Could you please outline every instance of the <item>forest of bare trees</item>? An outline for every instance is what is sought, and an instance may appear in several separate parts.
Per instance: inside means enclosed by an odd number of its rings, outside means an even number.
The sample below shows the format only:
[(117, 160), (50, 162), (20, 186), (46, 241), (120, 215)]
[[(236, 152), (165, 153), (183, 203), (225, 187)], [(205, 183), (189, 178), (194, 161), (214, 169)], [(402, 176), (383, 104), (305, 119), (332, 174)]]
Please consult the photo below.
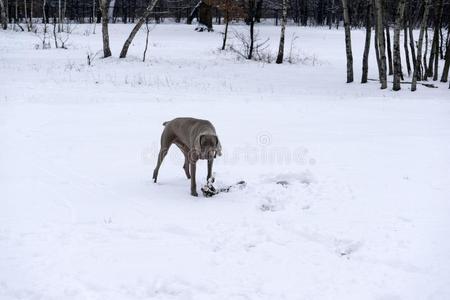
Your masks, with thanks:
[[(254, 26), (262, 21), (281, 26), (277, 63), (283, 63), (285, 29), (287, 24), (301, 26), (327, 26), (330, 30), (344, 26), (347, 67), (347, 83), (354, 82), (352, 43), (351, 36), (352, 30), (365, 28), (366, 37), (363, 55), (361, 83), (366, 83), (374, 78), (368, 78), (369, 56), (372, 46), (377, 60), (378, 79), (381, 89), (386, 89), (391, 82), (393, 90), (397, 91), (405, 84), (410, 84), (412, 92), (417, 89), (417, 83), (432, 88), (432, 84), (425, 81), (438, 81), (447, 82), (450, 62), (449, 47), (450, 1), (446, 0), (300, 0), (179, 0), (175, 1), (155, 0), (146, 1), (140, 0), (0, 0), (2, 29), (7, 29), (9, 23), (15, 29), (32, 31), (34, 23), (56, 24), (52, 30), (60, 32), (62, 23), (102, 23), (104, 57), (112, 56), (109, 48), (108, 23), (136, 23), (120, 53), (121, 58), (126, 57), (128, 48), (140, 27), (151, 19), (158, 23), (169, 19), (174, 22), (191, 22), (195, 18), (210, 31), (214, 24), (226, 24), (223, 39), (222, 49), (226, 49), (229, 21), (244, 22), (249, 26), (248, 42), (246, 37), (241, 37), (247, 48), (243, 56), (253, 60), (257, 45)], [(401, 47), (401, 36), (403, 36), (403, 47)]]

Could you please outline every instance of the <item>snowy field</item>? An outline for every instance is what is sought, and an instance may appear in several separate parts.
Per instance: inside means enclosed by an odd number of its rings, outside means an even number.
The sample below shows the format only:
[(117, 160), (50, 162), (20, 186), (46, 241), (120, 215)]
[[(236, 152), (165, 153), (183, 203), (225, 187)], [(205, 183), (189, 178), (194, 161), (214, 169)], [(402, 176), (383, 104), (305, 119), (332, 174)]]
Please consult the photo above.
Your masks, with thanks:
[[(96, 58), (90, 67), (85, 56), (101, 49), (100, 26), (93, 35), (91, 25), (79, 25), (69, 41), (69, 49), (35, 49), (40, 40), (30, 33), (0, 32), (0, 299), (339, 299), (450, 299), (450, 90), (438, 82), (436, 90), (421, 86), (412, 94), (406, 84), (400, 92), (381, 91), (377, 82), (359, 85), (364, 31), (352, 31), (356, 83), (346, 85), (344, 34), (342, 30), (287, 27), (287, 53), (293, 31), (298, 37), (293, 51), (301, 63), (278, 65), (238, 60), (235, 53), (219, 51), (221, 26), (213, 33), (197, 33), (192, 25), (158, 25), (151, 31), (147, 62), (141, 62), (145, 33), (138, 34), (125, 61), (117, 58), (131, 25), (110, 25), (112, 59)], [(218, 187), (245, 180), (248, 186), (209, 198), (189, 196), (189, 183), (182, 169), (182, 154), (174, 146), (161, 167), (158, 184), (151, 182), (163, 122), (178, 116), (190, 116), (212, 120), (221, 139), (224, 155), (215, 161), (214, 170)], [(269, 37), (273, 52), (278, 47), (279, 27), (259, 26), (260, 37)], [(206, 165), (203, 161), (197, 168), (198, 184), (205, 184)], [(369, 78), (377, 78), (376, 64), (372, 52)], [(282, 179), (287, 185), (276, 184)]]

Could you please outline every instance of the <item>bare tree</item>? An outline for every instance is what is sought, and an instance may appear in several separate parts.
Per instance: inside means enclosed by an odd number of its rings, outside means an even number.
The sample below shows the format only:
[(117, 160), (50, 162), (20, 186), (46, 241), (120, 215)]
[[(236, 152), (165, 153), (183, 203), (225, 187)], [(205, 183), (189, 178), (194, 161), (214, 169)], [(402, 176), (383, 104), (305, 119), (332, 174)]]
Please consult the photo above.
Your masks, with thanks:
[[(441, 82), (447, 82), (448, 78), (449, 71), (450, 65), (450, 39), (447, 40), (445, 58), (445, 62), (441, 78)], [(449, 25), (447, 35), (450, 33), (450, 27)]]
[[(408, 76), (411, 76), (411, 68), (409, 52), (408, 43), (408, 27), (409, 25), (405, 18), (406, 12), (406, 3), (405, 5), (405, 9), (403, 17), (404, 23), (403, 22), (404, 40), (404, 46), (405, 56), (407, 68)], [(408, 6), (408, 9), (410, 9), (410, 6)]]
[(146, 37), (145, 48), (143, 54), (143, 62), (145, 62), (146, 56), (147, 51), (148, 47), (149, 34), (150, 30), (148, 24), (148, 18), (146, 21)]
[(120, 58), (125, 58), (127, 54), (127, 52), (132, 41), (142, 25), (144, 24), (146, 20), (149, 16), (156, 4), (159, 0), (152, 0), (146, 8), (142, 16), (132, 30), (129, 36), (125, 42), (122, 49), (120, 54)]
[(100, 0), (101, 2), (102, 23), (103, 46), (103, 48), (104, 58), (108, 57), (112, 55), (111, 52), (109, 44), (108, 22), (108, 12), (109, 0)]
[(375, 21), (374, 27), (375, 31), (374, 38), (374, 45), (376, 58), (377, 64), (379, 81), (381, 82), (382, 78), (381, 73), (382, 75), (381, 61), (379, 47), (379, 43), (378, 39), (379, 35), (379, 31), (377, 15), (377, 9), (376, 5), (374, 5), (375, 0), (373, 0), (372, 5), (373, 9), (372, 14), (373, 18)]
[(248, 55), (247, 59), (252, 60), (254, 47), (255, 39), (254, 29), (256, 13), (256, 4), (255, 0), (248, 0), (248, 11), (247, 22), (250, 26), (250, 39)]
[(95, 19), (96, 17), (96, 0), (92, 0), (92, 19), (94, 24), (93, 28), (93, 32), (91, 33), (95, 34), (96, 26), (97, 23)]
[(443, 2), (442, 0), (438, 0), (437, 2), (437, 6), (435, 12), (435, 28), (434, 33), (437, 39), (433, 39), (434, 45), (434, 55), (435, 53), (434, 62), (434, 71), (433, 80), (436, 81), (438, 80), (439, 58), (439, 37), (440, 37), (439, 33), (441, 29)]
[(62, 16), (61, 1), (62, 0), (58, 0), (58, 32), (61, 32)]
[(6, 9), (5, 5), (4, 0), (0, 0), (1, 17), (1, 21), (2, 27), (5, 31), (7, 28), (7, 22), (8, 24), (6, 13)]
[[(386, 45), (387, 55), (388, 61), (387, 59), (388, 65), (388, 75), (393, 75), (393, 70), (392, 55), (392, 51), (390, 33), (390, 28), (388, 24), (387, 23), (385, 27), (386, 33)], [(384, 13), (384, 10), (383, 11)]]
[(27, 14), (27, 2), (28, 1), (24, 0), (24, 15), (25, 21), (27, 28), (28, 31), (32, 31), (31, 30)]
[(420, 29), (419, 38), (418, 40), (416, 65), (415, 65), (412, 83), (411, 87), (411, 91), (415, 91), (417, 87), (418, 73), (420, 72), (422, 57), (423, 39), (424, 33), (426, 30), (428, 18), (429, 10), (429, 0), (424, 0), (424, 10)]
[(225, 28), (223, 36), (223, 41), (221, 49), (224, 50), (225, 50), (227, 38), (228, 32), (229, 23), (230, 19), (230, 0), (225, 0), (224, 6), (225, 14)]
[(277, 64), (281, 64), (283, 61), (284, 51), (285, 31), (286, 24), (287, 20), (287, 0), (282, 0), (282, 15), (281, 30), (279, 46), (278, 55), (276, 61)]
[(30, 31), (33, 31), (33, 2), (34, 4), (33, 0), (30, 0), (30, 8), (29, 21)]
[(372, 0), (367, 0), (366, 7), (366, 34), (365, 43), (362, 66), (362, 76), (361, 83), (367, 83), (368, 79), (368, 61), (370, 49), (371, 36), (372, 26), (371, 22), (372, 18), (371, 12), (372, 8)]
[(43, 12), (43, 20), (44, 24), (43, 29), (42, 48), (45, 49), (46, 42), (47, 28), (47, 23), (48, 19), (46, 13), (46, 7), (47, 3), (46, 0), (43, 0), (42, 10)]
[(113, 22), (114, 11), (116, 0), (110, 0), (110, 2), (108, 8), (108, 18), (110, 22)]
[(428, 79), (428, 70), (427, 63), (428, 47), (429, 43), (428, 36), (428, 27), (426, 27), (425, 30), (425, 48), (423, 60), (423, 69), (422, 80), (427, 81)]
[(387, 87), (386, 61), (386, 51), (384, 38), (383, 21), (383, 6), (381, 2), (383, 0), (375, 0), (377, 27), (377, 37), (379, 49), (380, 63), (380, 72), (381, 89), (386, 89)]
[(348, 4), (347, 0), (342, 0), (343, 10), (344, 21), (345, 33), (346, 53), (347, 61), (347, 83), (353, 82), (353, 60), (351, 42), (350, 18), (349, 15)]
[(242, 7), (238, 1), (234, 0), (215, 0), (217, 1), (213, 1), (212, 5), (216, 6), (224, 15), (225, 28), (224, 30), (221, 49), (225, 51), (229, 30), (229, 23), (233, 18), (237, 18), (243, 16), (243, 12)]
[[(416, 61), (416, 56), (415, 47), (416, 47), (414, 38), (413, 29), (413, 17), (412, 19), (413, 14), (411, 6), (409, 8), (409, 17), (408, 28), (409, 42), (411, 53), (412, 60), (413, 64), (413, 70), (415, 69)], [(409, 4), (411, 4), (411, 0), (409, 0)]]
[(393, 87), (393, 91), (397, 91), (401, 89), (400, 82), (402, 74), (401, 66), (400, 47), (400, 35), (401, 27), (403, 24), (403, 19), (405, 4), (405, 0), (399, 0), (398, 8), (397, 10), (395, 27), (394, 32), (394, 49), (393, 66), (394, 70)]

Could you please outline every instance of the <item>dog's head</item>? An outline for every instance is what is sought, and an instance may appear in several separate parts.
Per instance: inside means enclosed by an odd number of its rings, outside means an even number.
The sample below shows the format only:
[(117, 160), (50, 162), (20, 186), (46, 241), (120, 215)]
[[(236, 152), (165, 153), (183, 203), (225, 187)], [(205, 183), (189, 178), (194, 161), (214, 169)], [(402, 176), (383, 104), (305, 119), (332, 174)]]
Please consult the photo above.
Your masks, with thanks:
[(215, 135), (209, 134), (200, 135), (200, 136), (198, 140), (198, 144), (199, 158), (202, 159), (211, 159), (216, 158), (217, 155), (220, 156), (222, 155), (221, 150), (222, 150), (220, 142), (217, 136)]

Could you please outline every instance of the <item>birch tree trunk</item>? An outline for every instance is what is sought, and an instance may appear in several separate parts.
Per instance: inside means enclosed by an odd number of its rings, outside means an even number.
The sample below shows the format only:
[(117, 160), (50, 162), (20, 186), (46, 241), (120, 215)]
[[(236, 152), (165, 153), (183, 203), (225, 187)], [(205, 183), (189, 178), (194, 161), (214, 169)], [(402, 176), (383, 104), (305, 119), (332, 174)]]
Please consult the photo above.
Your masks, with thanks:
[(276, 61), (277, 64), (279, 64), (283, 63), (284, 51), (285, 34), (285, 30), (287, 19), (287, 0), (282, 0), (282, 13), (281, 32), (279, 46), (278, 55)]
[(47, 34), (47, 21), (48, 21), (46, 13), (46, 4), (47, 6), (46, 0), (43, 0), (42, 10), (43, 16), (43, 21), (44, 25), (43, 30), (42, 49), (45, 49), (46, 38)]
[(404, 26), (404, 46), (405, 56), (407, 68), (408, 76), (411, 76), (411, 67), (409, 51), (408, 44), (408, 33), (407, 24), (405, 21)]
[(390, 30), (389, 25), (386, 25), (385, 29), (386, 31), (386, 45), (388, 61), (388, 75), (393, 75), (393, 70), (392, 55), (392, 51), (390, 34)]
[(58, 0), (58, 32), (61, 32), (61, 28), (62, 20), (61, 16), (62, 16), (61, 4), (61, 0)]
[(378, 74), (379, 81), (381, 82), (381, 62), (379, 48), (378, 36), (379, 36), (378, 30), (377, 9), (377, 8), (375, 4), (375, 0), (372, 0), (372, 9), (373, 7), (372, 14), (372, 18), (374, 21), (374, 46), (377, 64)]
[(103, 48), (104, 58), (108, 57), (112, 55), (111, 52), (109, 44), (108, 22), (108, 14), (107, 16), (109, 1), (107, 0), (100, 0), (101, 2), (102, 22), (102, 26), (103, 44)]
[(420, 72), (422, 56), (423, 40), (424, 33), (426, 29), (427, 25), (429, 10), (429, 0), (424, 0), (424, 11), (422, 20), (421, 25), (418, 42), (417, 56), (416, 63), (414, 70), (413, 78), (411, 87), (411, 91), (415, 91), (417, 86), (418, 74)]
[(5, 31), (7, 28), (7, 22), (6, 11), (6, 7), (4, 1), (5, 0), (0, 0), (1, 17), (1, 21), (2, 27)]
[(29, 23), (27, 12), (27, 2), (28, 1), (24, 0), (24, 14), (25, 22), (27, 26), (27, 30), (30, 31), (31, 31), (31, 29)]
[(353, 60), (351, 42), (351, 38), (350, 21), (348, 7), (348, 1), (346, 0), (342, 0), (343, 10), (344, 19), (345, 35), (346, 50), (347, 62), (347, 83), (353, 82)]
[(413, 70), (415, 69), (416, 61), (415, 43), (414, 36), (412, 28), (411, 20), (410, 18), (410, 22), (408, 24), (409, 42), (411, 53), (412, 60), (413, 64), (412, 68)]
[(400, 48), (400, 35), (401, 27), (403, 23), (403, 19), (405, 4), (405, 0), (399, 0), (398, 8), (396, 15), (396, 22), (394, 32), (394, 49), (393, 66), (394, 70), (393, 87), (393, 91), (397, 91), (401, 89), (400, 82), (402, 75), (401, 65)]
[(386, 60), (386, 50), (384, 41), (383, 16), (383, 7), (381, 3), (382, 0), (375, 0), (375, 3), (377, 15), (376, 20), (377, 18), (377, 30), (379, 50), (380, 60), (380, 75), (381, 89), (386, 89), (387, 87)]
[(409, 21), (406, 17), (412, 8), (411, 9), (410, 1), (406, 2), (405, 3), (405, 7), (403, 15), (403, 20), (404, 20), (403, 24), (404, 40), (404, 46), (405, 56), (407, 68), (408, 75), (410, 78), (411, 74), (411, 67), (409, 51), (408, 44), (408, 33)]
[(125, 58), (127, 54), (127, 52), (132, 41), (142, 25), (143, 25), (148, 17), (152, 11), (154, 7), (159, 0), (152, 0), (147, 7), (142, 16), (132, 30), (129, 36), (125, 42), (122, 49), (120, 54), (120, 58)]
[(362, 76), (361, 83), (367, 83), (368, 79), (368, 62), (370, 47), (372, 26), (371, 21), (372, 17), (371, 12), (372, 0), (367, 0), (366, 17), (366, 32), (365, 45), (363, 57), (362, 68)]
[(108, 9), (108, 18), (110, 22), (113, 22), (114, 9), (115, 7), (116, 0), (110, 0), (110, 3)]

